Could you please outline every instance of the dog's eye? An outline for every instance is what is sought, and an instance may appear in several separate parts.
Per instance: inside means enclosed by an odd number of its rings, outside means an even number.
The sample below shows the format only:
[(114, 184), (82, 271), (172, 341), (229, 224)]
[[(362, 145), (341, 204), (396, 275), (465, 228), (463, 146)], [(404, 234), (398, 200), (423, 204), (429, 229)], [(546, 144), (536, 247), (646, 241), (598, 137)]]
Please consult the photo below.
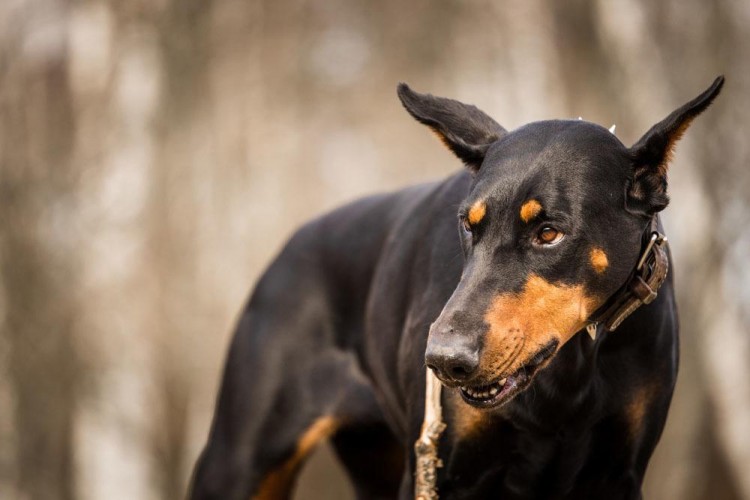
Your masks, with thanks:
[(461, 218), (461, 223), (463, 231), (467, 233), (472, 233), (472, 227), (470, 223), (467, 218)]
[(543, 226), (537, 234), (536, 243), (543, 245), (553, 245), (557, 243), (563, 239), (564, 233), (550, 226)]

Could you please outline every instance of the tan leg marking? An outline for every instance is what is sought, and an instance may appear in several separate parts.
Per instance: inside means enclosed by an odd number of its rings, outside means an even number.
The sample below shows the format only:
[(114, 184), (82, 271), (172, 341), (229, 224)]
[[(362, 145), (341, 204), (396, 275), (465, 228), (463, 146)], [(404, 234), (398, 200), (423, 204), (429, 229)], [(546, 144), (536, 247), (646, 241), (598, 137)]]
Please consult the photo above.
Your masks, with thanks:
[(590, 251), (589, 257), (591, 265), (595, 271), (599, 274), (601, 274), (605, 272), (609, 265), (607, 255), (601, 248), (595, 247)]
[(338, 427), (338, 423), (333, 417), (327, 416), (318, 419), (306, 430), (297, 443), (296, 450), (290, 459), (266, 476), (256, 494), (253, 496), (253, 500), (279, 500), (289, 498), (295, 475), (302, 462), (319, 443), (333, 434)]
[(652, 383), (647, 383), (637, 388), (631, 397), (625, 409), (626, 413), (626, 418), (630, 433), (630, 437), (633, 441), (641, 434), (643, 427), (643, 421), (648, 409), (657, 393), (657, 386)]
[(542, 210), (542, 205), (536, 200), (532, 199), (525, 202), (521, 207), (520, 212), (520, 216), (523, 222), (527, 223), (536, 217)]
[(475, 225), (479, 223), (484, 217), (486, 213), (486, 205), (484, 201), (481, 200), (474, 203), (471, 207), (468, 213), (468, 220), (471, 225)]

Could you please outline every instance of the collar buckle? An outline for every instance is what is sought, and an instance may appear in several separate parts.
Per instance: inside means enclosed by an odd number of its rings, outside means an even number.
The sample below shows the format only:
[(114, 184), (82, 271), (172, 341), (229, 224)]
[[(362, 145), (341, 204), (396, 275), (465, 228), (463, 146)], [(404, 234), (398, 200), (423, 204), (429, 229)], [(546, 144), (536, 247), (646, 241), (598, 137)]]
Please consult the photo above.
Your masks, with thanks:
[(655, 215), (649, 224), (647, 241), (644, 237), (644, 245), (636, 266), (631, 275), (626, 282), (601, 308), (603, 312), (598, 315), (594, 314), (595, 319), (591, 323), (602, 323), (607, 331), (613, 331), (631, 314), (642, 305), (649, 304), (655, 300), (659, 289), (665, 280), (668, 273), (668, 240), (658, 229), (658, 223)]

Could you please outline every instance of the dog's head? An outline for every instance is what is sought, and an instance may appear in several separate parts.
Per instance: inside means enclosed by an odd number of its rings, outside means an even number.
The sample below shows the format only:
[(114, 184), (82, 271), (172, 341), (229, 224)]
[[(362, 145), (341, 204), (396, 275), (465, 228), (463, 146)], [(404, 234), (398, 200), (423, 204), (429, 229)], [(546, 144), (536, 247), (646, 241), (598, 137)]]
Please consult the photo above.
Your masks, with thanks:
[(509, 132), (476, 107), (453, 100), (418, 93), (401, 83), (397, 93), (409, 114), (432, 129), (474, 174), (471, 190), (457, 212), (457, 227), (465, 255), (463, 273), (456, 289), (430, 330), (425, 361), (445, 385), (460, 387), (463, 398), (475, 407), (491, 408), (504, 403), (529, 386), (535, 374), (550, 362), (561, 347), (586, 325), (592, 313), (622, 286), (637, 263), (644, 232), (653, 215), (667, 206), (667, 169), (673, 147), (693, 119), (708, 107), (723, 85), (723, 77), (718, 77), (711, 87), (652, 127), (634, 146), (627, 148), (606, 128), (580, 120), (539, 121)]

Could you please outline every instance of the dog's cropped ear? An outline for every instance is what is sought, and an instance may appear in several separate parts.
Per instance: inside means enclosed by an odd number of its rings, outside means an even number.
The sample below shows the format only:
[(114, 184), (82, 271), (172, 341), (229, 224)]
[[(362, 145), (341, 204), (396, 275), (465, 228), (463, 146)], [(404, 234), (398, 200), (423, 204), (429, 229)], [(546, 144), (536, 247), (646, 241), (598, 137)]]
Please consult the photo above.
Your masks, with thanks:
[(719, 93), (724, 83), (724, 76), (719, 76), (708, 89), (698, 96), (673, 112), (663, 120), (655, 125), (635, 144), (630, 149), (634, 169), (632, 181), (628, 187), (627, 200), (627, 208), (630, 212), (646, 215), (651, 215), (664, 209), (669, 201), (667, 193), (667, 172), (675, 145), (696, 116), (705, 110)]
[(507, 133), (505, 129), (483, 112), (474, 106), (465, 104), (455, 100), (414, 92), (406, 83), (399, 83), (397, 93), (404, 107), (416, 120), (429, 127), (435, 132), (445, 145), (473, 171), (478, 170), (490, 145)]

